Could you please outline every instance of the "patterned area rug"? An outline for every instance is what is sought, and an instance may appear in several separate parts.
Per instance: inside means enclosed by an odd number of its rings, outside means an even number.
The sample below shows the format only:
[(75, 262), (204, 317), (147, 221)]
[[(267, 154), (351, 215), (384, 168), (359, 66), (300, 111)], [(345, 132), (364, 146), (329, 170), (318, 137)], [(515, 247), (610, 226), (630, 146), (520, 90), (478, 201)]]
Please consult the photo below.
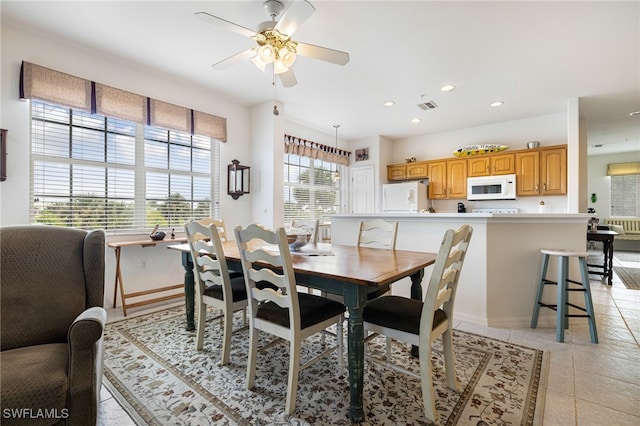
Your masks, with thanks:
[[(349, 393), (347, 371), (339, 368), (336, 357), (325, 359), (300, 372), (296, 409), (293, 417), (284, 414), (288, 361), (288, 345), (280, 342), (259, 355), (255, 390), (244, 389), (248, 335), (246, 330), (234, 334), (232, 341), (231, 363), (224, 367), (219, 365), (221, 329), (218, 322), (207, 322), (204, 351), (195, 351), (195, 332), (184, 331), (184, 307), (178, 307), (106, 325), (105, 334), (105, 384), (138, 425), (275, 425), (349, 425), (348, 410)], [(453, 425), (513, 424), (528, 425), (541, 423), (546, 382), (546, 358), (541, 351), (456, 330), (454, 340), (458, 378), (463, 391), (459, 394), (447, 388), (442, 356), (435, 351), (433, 355), (434, 380), (438, 416), (442, 424)], [(420, 384), (418, 380), (367, 362), (365, 366), (364, 391), (365, 425), (411, 424), (425, 426)], [(410, 347), (396, 344), (392, 355), (395, 361), (417, 371), (419, 363), (409, 355)], [(303, 346), (302, 359), (318, 351), (322, 344), (319, 337), (309, 339)], [(376, 338), (371, 345), (371, 351), (383, 351), (384, 338)], [(242, 324), (242, 315), (237, 313), (234, 320), (239, 328)], [(209, 311), (208, 318), (213, 317), (215, 312)]]
[(614, 265), (613, 269), (615, 273), (621, 280), (628, 289), (640, 290), (640, 268), (620, 267)]

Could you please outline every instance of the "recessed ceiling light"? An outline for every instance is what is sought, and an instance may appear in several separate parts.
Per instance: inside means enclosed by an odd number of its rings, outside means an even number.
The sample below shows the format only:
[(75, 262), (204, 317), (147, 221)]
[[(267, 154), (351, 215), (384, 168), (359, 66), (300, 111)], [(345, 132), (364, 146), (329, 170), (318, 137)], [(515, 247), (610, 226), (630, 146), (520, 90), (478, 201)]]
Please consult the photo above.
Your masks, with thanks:
[(391, 101), (385, 101), (383, 104), (384, 107), (393, 107), (395, 104), (395, 102)]
[(443, 85), (440, 90), (444, 92), (452, 91), (454, 90), (456, 86), (452, 84), (445, 84), (447, 85)]
[(628, 114), (631, 116), (633, 116), (640, 115), (640, 111), (635, 111)]
[(412, 118), (411, 123), (420, 123), (421, 121), (421, 119), (417, 118)]
[(491, 107), (498, 107), (503, 105), (505, 103), (502, 101), (495, 101), (490, 104)]

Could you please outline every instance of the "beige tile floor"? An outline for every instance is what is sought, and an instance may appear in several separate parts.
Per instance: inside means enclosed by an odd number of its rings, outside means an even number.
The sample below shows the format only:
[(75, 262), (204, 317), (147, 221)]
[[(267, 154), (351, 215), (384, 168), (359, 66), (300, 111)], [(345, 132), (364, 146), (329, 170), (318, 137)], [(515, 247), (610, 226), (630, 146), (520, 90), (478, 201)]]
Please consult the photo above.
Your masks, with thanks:
[[(544, 350), (550, 354), (548, 379), (545, 396), (544, 425), (580, 425), (635, 426), (640, 425), (640, 290), (628, 290), (614, 274), (613, 286), (607, 286), (599, 280), (591, 280), (591, 287), (596, 315), (599, 343), (591, 344), (587, 319), (572, 319), (565, 335), (565, 343), (555, 343), (555, 327), (509, 329), (484, 327), (462, 322), (457, 323), (456, 328)], [(135, 424), (103, 386), (98, 425), (114, 425), (123, 426)], [(119, 309), (108, 310), (109, 321), (121, 319), (123, 312)], [(640, 262), (620, 262), (614, 258), (614, 264), (619, 266), (640, 267)], [(162, 309), (167, 306), (135, 311), (129, 315), (140, 315), (154, 309)]]

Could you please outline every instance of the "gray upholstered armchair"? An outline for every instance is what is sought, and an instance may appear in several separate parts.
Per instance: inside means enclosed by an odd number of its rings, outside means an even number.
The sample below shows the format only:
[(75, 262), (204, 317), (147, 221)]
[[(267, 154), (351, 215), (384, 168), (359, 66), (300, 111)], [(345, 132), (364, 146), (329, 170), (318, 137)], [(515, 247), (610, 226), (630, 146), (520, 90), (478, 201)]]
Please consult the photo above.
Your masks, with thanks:
[(102, 375), (103, 348), (102, 341), (106, 312), (103, 308), (105, 235), (103, 231), (87, 231), (51, 226), (26, 225), (0, 227), (1, 281), (1, 424), (56, 424), (91, 425), (96, 423)]

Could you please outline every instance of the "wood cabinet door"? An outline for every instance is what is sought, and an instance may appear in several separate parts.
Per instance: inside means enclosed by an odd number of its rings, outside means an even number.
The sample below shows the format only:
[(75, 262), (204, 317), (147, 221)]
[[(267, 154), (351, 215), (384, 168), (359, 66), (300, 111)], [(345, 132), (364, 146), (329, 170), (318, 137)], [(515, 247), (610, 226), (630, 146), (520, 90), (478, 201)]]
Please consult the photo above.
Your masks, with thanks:
[(387, 179), (391, 181), (394, 180), (405, 180), (406, 178), (406, 165), (390, 165), (392, 166), (387, 166)]
[(407, 179), (415, 179), (426, 178), (428, 175), (428, 168), (426, 162), (421, 162), (417, 163), (410, 163), (406, 165), (406, 175)]
[(429, 183), (428, 188), (430, 199), (442, 199), (447, 198), (446, 182), (447, 162), (445, 161), (428, 162), (428, 173)]
[(538, 151), (533, 151), (529, 152), (521, 152), (515, 154), (516, 179), (517, 195), (522, 196), (538, 195), (540, 193), (539, 189), (540, 177), (540, 156)]
[(466, 198), (467, 194), (467, 162), (465, 158), (461, 160), (453, 160), (447, 161), (447, 197), (455, 199)]
[(475, 157), (469, 158), (467, 160), (468, 176), (470, 177), (487, 176), (491, 174), (490, 159), (492, 157), (484, 157), (479, 156)]
[(550, 149), (541, 151), (541, 180), (542, 186), (541, 191), (541, 195), (565, 195), (567, 192), (567, 170), (566, 147)]
[(490, 157), (491, 161), (491, 175), (498, 175), (511, 174), (515, 173), (515, 154), (502, 154)]

